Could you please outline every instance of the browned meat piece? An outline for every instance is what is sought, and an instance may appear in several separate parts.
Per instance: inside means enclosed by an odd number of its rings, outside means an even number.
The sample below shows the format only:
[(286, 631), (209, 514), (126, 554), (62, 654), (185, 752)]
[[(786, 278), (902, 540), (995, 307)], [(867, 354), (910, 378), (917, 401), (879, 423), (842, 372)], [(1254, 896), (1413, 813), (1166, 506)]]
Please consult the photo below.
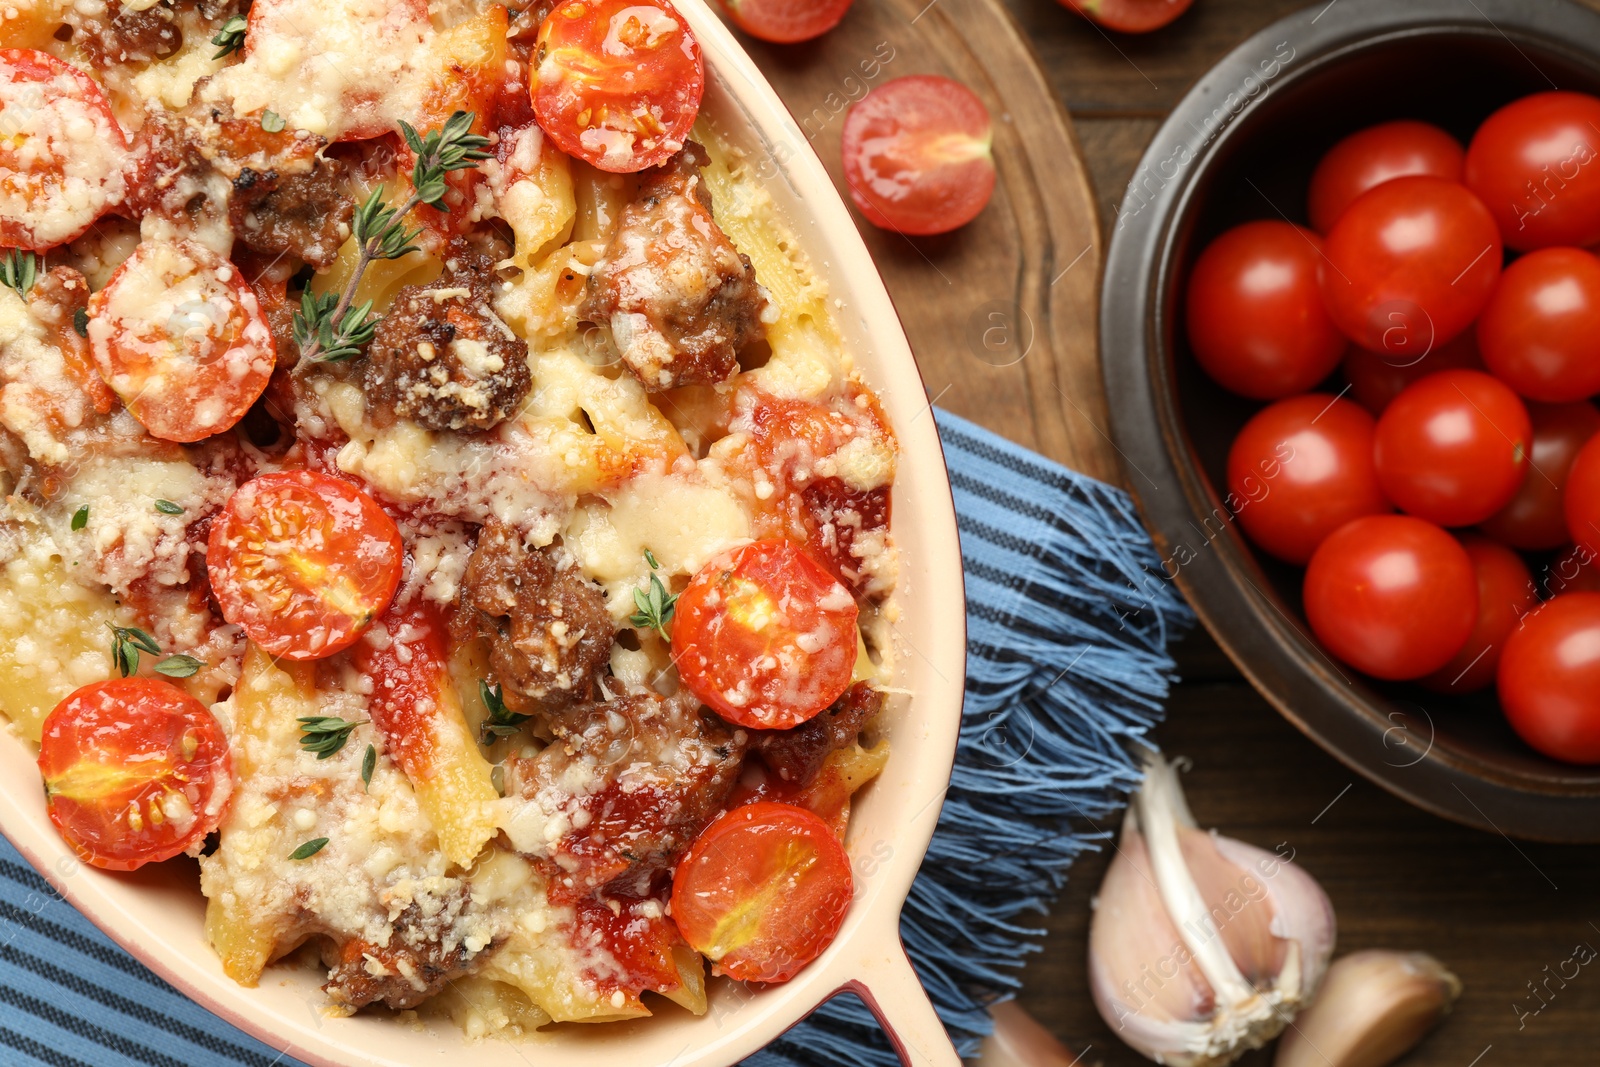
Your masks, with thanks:
[(381, 426), (403, 417), (435, 430), (478, 431), (489, 429), (516, 412), (532, 387), (526, 344), (491, 309), (493, 276), (488, 261), (463, 249), (452, 248), (450, 271), (428, 286), (402, 286), (368, 349), (363, 380), (373, 420)]
[(529, 550), (513, 528), (494, 522), (484, 528), (464, 574), (461, 600), (466, 616), (490, 645), (490, 663), (509, 708), (521, 714), (550, 714), (593, 698), (594, 680), (609, 658), (615, 629), (600, 589), (550, 551)]
[(281, 172), (275, 169), (262, 172), (246, 165), (233, 180), (229, 216), (237, 239), (256, 253), (272, 256), (288, 253), (296, 255), (320, 271), (332, 265), (342, 243), (349, 235), (354, 203), (346, 191), (346, 167), (339, 159), (313, 155), (310, 171), (303, 173)]
[(710, 198), (698, 171), (708, 161), (701, 146), (691, 142), (674, 158), (642, 175), (638, 198), (622, 211), (615, 234), (591, 273), (580, 315), (608, 326), (624, 362), (650, 391), (723, 381), (737, 370), (737, 350), (765, 336), (761, 317), (767, 303), (748, 258), (737, 251), (713, 218)]
[(441, 935), (459, 915), (468, 898), (464, 892), (451, 899), (451, 906), (433, 916), (424, 916), (416, 904), (409, 905), (396, 920), (388, 944), (379, 946), (355, 937), (344, 942), (329, 963), (329, 977), (323, 988), (332, 1001), (355, 1009), (380, 1002), (392, 1009), (412, 1008), (440, 992), (449, 982), (466, 974), (481, 964), (498, 945), (490, 945), (475, 954), (458, 942), (446, 943)]
[(142, 10), (126, 10), (118, 0), (109, 0), (102, 15), (74, 19), (77, 40), (91, 64), (102, 70), (118, 63), (144, 63), (171, 55), (183, 45), (183, 33), (178, 23), (178, 11), (173, 3), (159, 3)]
[[(607, 884), (622, 892), (664, 870), (721, 809), (739, 774), (748, 736), (685, 698), (662, 698), (652, 693), (624, 697), (569, 712), (567, 733), (533, 758), (512, 758), (506, 765), (506, 795), (520, 795), (528, 802), (507, 827), (512, 843), (549, 868), (551, 902), (568, 904)], [(565, 831), (550, 841), (550, 827)]]
[(862, 729), (883, 707), (885, 696), (865, 683), (855, 683), (828, 709), (794, 729), (752, 731), (751, 746), (778, 778), (789, 785), (804, 786), (815, 776), (831, 753), (856, 743)]

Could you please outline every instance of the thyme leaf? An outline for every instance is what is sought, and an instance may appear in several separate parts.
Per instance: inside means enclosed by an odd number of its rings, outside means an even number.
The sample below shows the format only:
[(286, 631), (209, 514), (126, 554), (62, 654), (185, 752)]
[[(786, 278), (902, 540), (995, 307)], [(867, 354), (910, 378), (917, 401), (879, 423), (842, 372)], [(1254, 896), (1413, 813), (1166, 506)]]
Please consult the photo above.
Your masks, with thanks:
[(493, 744), (496, 739), (507, 737), (516, 732), (531, 716), (510, 711), (504, 704), (503, 694), (499, 686), (492, 687), (480, 679), (480, 695), (489, 714), (480, 725), (479, 743), (485, 746)]
[(306, 841), (289, 854), (290, 860), (306, 860), (319, 852), (328, 844), (329, 839), (324, 836)]
[(247, 29), (247, 20), (242, 16), (237, 15), (228, 19), (210, 42), (218, 47), (218, 51), (213, 54), (212, 60), (221, 59), (243, 48)]
[(297, 719), (302, 731), (299, 743), (302, 748), (317, 755), (319, 761), (331, 757), (343, 748), (355, 728), (369, 720), (349, 721), (337, 716), (306, 716)]
[(35, 283), (40, 265), (38, 257), (32, 252), (15, 249), (6, 249), (0, 256), (0, 283), (16, 291), (20, 297), (25, 299)]

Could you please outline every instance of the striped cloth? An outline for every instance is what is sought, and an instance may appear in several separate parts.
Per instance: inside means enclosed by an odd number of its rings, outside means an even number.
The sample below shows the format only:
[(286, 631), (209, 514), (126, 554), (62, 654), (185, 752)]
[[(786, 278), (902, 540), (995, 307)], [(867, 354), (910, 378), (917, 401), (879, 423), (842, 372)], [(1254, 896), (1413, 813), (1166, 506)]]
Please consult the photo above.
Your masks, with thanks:
[[(1073, 859), (1104, 835), (1085, 829), (1115, 814), (1139, 779), (1126, 749), (1158, 720), (1173, 668), (1165, 646), (1192, 618), (1158, 570), (1157, 559), (1126, 494), (1042, 459), (958, 417), (936, 412), (954, 489), (967, 585), (969, 671), (961, 746), (937, 833), (905, 909), (901, 934), (960, 1051), (970, 1056), (990, 1027), (985, 1006), (1015, 991), (1017, 969), (1042, 932), (1023, 923), (1024, 916), (1049, 908)], [(241, 1032), (174, 991), (76, 912), (4, 840), (0, 843), (0, 1067), (295, 1067), (300, 1062)], [(891, 1067), (897, 1058), (859, 1000), (847, 996), (836, 999), (748, 1062), (751, 1067)]]

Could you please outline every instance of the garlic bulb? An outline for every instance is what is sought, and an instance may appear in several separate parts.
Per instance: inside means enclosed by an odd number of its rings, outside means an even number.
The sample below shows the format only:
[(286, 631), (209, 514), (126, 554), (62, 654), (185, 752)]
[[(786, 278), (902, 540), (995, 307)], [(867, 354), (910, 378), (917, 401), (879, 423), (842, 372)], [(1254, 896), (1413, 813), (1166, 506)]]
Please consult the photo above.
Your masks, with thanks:
[(990, 1010), (995, 1028), (981, 1046), (974, 1067), (1074, 1067), (1079, 1057), (1073, 1055), (1048, 1031), (1014, 1001), (1009, 1000), (994, 1005)]
[(1461, 981), (1437, 960), (1424, 954), (1369, 949), (1338, 959), (1330, 968), (1321, 989), (1311, 1006), (1298, 1018), (1294, 1029), (1286, 1033), (1277, 1050), (1274, 1067), (1386, 1067), (1412, 1048), (1449, 1011), (1462, 989)]
[(1146, 781), (1128, 810), (1119, 847), (1098, 894), (1089, 940), (1090, 985), (1100, 1014), (1123, 1041), (1158, 1063), (1184, 1067), (1222, 1065), (1274, 1038), (1313, 997), (1326, 970), (1336, 934), (1331, 904), (1318, 884), (1288, 858), (1195, 827), (1173, 766), (1152, 752), (1146, 759)]

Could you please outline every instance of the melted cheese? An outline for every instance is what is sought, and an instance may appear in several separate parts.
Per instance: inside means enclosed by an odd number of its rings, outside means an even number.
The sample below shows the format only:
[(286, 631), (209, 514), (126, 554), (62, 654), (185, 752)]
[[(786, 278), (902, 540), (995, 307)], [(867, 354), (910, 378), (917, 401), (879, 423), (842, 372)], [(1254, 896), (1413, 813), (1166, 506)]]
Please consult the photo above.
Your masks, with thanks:
[(58, 466), (68, 462), (67, 434), (86, 423), (94, 414), (87, 397), (70, 377), (63, 353), (49, 340), (49, 333), (12, 289), (0, 287), (0, 426), (20, 437), (35, 461)]

